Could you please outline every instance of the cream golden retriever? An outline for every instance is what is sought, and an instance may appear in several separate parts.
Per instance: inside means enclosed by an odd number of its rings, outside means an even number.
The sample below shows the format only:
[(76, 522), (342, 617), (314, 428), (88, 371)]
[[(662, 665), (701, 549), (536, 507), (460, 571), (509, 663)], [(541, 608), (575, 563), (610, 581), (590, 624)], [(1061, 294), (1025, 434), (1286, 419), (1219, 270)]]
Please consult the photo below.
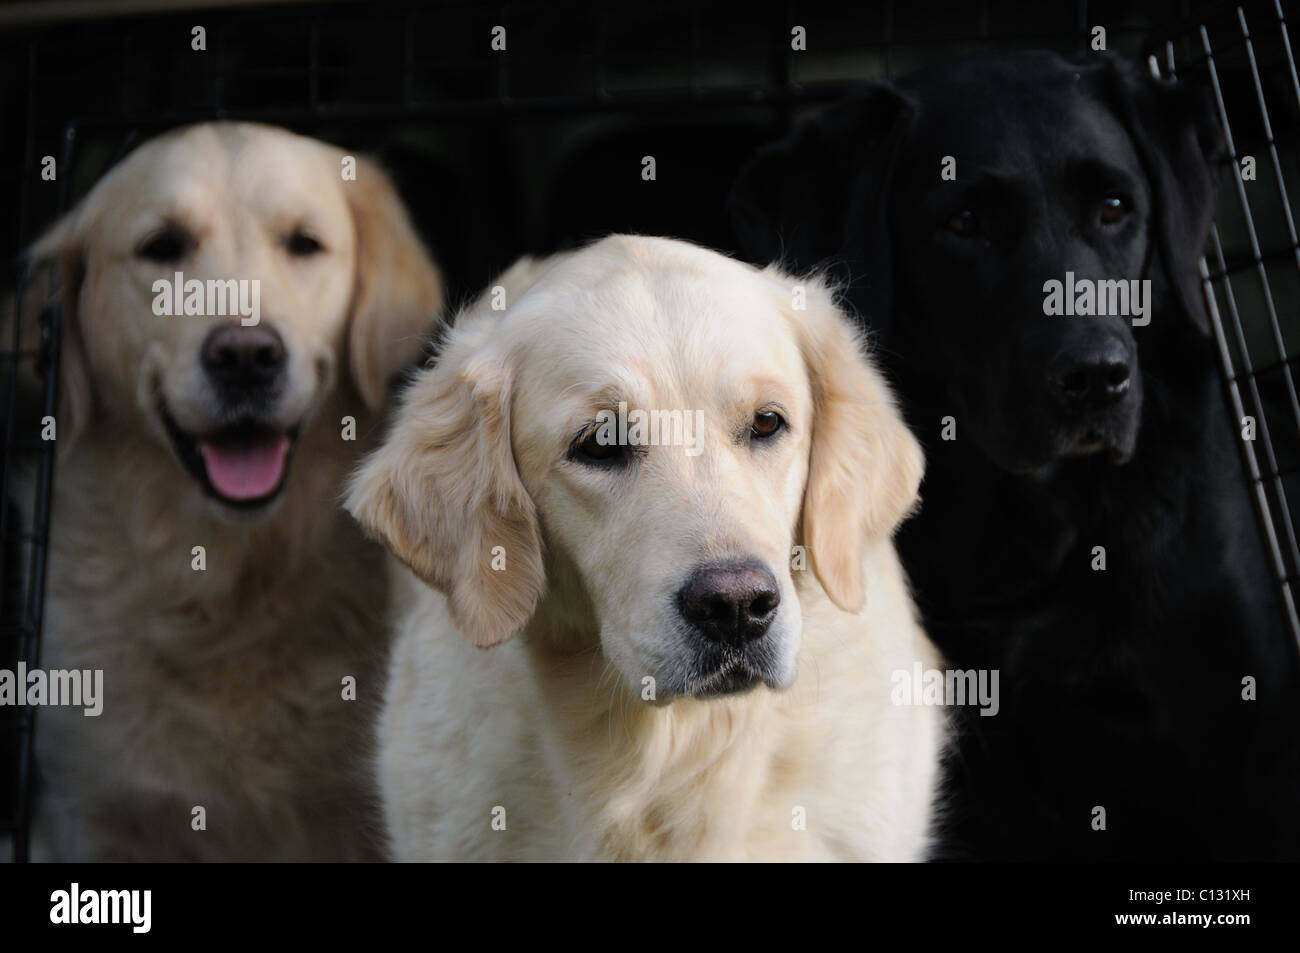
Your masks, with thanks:
[[(440, 310), (442, 283), (390, 183), (377, 167), (351, 158), (323, 143), (270, 127), (222, 122), (189, 127), (155, 139), (129, 155), (32, 249), (34, 259), (56, 261), (63, 284), (64, 335), (44, 667), (103, 670), (103, 715), (87, 718), (79, 708), (48, 708), (38, 714), (37, 743), (43, 786), (38, 827), (58, 857), (98, 859), (358, 859), (376, 856), (378, 820), (368, 771), (368, 738), (385, 648), (376, 633), (385, 610), (384, 557), (337, 505), (344, 478), (379, 420), (390, 375), (416, 360)], [(185, 280), (257, 281), (259, 315), (166, 314), (177, 273)]]
[(914, 860), (925, 853), (945, 723), (940, 709), (891, 705), (891, 675), (939, 661), (917, 619), (890, 535), (916, 501), (923, 457), (828, 289), (673, 240), (618, 235), (552, 260), (519, 262), (449, 333), (440, 360), (412, 382), (387, 440), (353, 476), (346, 506), (412, 570), (398, 569), (399, 613), (379, 736), (380, 785), (393, 852), (403, 860)]

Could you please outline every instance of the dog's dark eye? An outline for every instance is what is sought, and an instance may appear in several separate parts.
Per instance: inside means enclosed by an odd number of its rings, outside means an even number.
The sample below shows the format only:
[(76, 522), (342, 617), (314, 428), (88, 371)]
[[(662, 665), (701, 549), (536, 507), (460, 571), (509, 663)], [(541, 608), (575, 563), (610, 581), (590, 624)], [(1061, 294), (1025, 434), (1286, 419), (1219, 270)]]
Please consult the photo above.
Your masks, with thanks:
[(185, 256), (193, 244), (191, 236), (181, 228), (169, 227), (149, 236), (138, 248), (136, 252), (137, 257), (159, 263), (169, 263), (177, 261)]
[(632, 448), (626, 445), (603, 442), (600, 438), (603, 431), (599, 429), (588, 434), (573, 444), (569, 452), (569, 459), (589, 466), (608, 467), (620, 466), (630, 458)]
[(779, 414), (773, 411), (763, 411), (755, 414), (750, 430), (751, 434), (755, 439), (764, 440), (772, 438), (784, 428), (785, 422)]
[(979, 222), (974, 213), (968, 209), (963, 209), (952, 216), (946, 223), (947, 230), (958, 236), (965, 237), (973, 235), (979, 231)]
[(323, 251), (323, 247), (318, 240), (302, 229), (296, 229), (285, 241), (285, 246), (289, 253), (296, 257), (308, 257)]
[(1120, 197), (1111, 195), (1103, 199), (1099, 211), (1099, 219), (1102, 224), (1107, 225), (1118, 224), (1128, 215), (1129, 207), (1127, 201)]

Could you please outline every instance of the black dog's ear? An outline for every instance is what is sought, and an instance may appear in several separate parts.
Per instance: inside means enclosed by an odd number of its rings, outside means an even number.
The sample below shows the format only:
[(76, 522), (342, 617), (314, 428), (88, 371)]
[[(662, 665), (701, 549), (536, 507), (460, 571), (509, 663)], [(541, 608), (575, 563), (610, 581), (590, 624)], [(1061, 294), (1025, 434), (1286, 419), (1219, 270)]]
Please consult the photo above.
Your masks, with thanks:
[(1168, 287), (1183, 311), (1203, 333), (1210, 334), (1197, 263), (1204, 251), (1215, 210), (1215, 201), (1220, 179), (1219, 164), (1226, 150), (1208, 92), (1188, 82), (1177, 83), (1155, 78), (1139, 64), (1109, 58), (1102, 65), (1106, 86), (1105, 97), (1125, 126), (1138, 151), (1154, 192), (1153, 225), (1155, 241)]
[(852, 297), (879, 330), (890, 315), (891, 269), (888, 230), (888, 198), (898, 146), (915, 112), (914, 104), (889, 83), (869, 83), (815, 116), (784, 139), (763, 147), (743, 167), (727, 201), (741, 254), (759, 263), (781, 262), (788, 271), (806, 273), (827, 260), (845, 260), (854, 265)]

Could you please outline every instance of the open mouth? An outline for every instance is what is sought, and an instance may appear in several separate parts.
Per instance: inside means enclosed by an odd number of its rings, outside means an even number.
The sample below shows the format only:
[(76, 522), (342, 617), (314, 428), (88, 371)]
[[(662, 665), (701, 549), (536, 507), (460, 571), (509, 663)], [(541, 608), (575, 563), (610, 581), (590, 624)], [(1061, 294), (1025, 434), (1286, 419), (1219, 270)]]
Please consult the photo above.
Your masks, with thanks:
[(252, 418), (246, 418), (202, 435), (191, 434), (180, 427), (165, 406), (160, 406), (160, 413), (174, 450), (183, 465), (200, 484), (207, 495), (231, 506), (251, 509), (264, 505), (276, 497), (284, 485), (297, 435), (296, 429), (282, 430)]

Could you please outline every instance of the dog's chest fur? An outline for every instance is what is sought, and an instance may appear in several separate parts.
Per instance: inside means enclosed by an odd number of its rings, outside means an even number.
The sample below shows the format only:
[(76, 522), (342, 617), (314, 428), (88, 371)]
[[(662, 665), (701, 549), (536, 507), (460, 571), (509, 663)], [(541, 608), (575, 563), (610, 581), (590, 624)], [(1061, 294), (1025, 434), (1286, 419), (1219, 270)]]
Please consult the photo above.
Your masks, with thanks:
[(615, 684), (599, 652), (579, 655), (555, 653), (536, 633), (486, 652), (464, 645), (450, 625), (443, 598), (407, 576), (410, 611), (395, 645), (383, 723), (380, 776), (394, 849), (400, 859), (547, 860), (918, 860), (926, 847), (944, 718), (940, 709), (891, 704), (890, 675), (919, 661), (937, 667), (937, 656), (912, 618), (893, 551), (887, 544), (873, 556), (872, 591), (861, 617), (834, 610), (814, 582), (800, 593), (804, 603), (804, 643), (796, 685), (782, 694), (762, 688), (729, 699), (648, 705)]
[[(100, 717), (84, 717), (79, 709), (46, 709), (39, 715), (38, 748), (54, 847), (63, 856), (100, 858), (357, 859), (374, 856), (370, 794), (361, 769), (382, 656), (385, 596), (381, 557), (333, 503), (345, 466), (342, 456), (304, 445), (276, 514), (264, 524), (233, 524), (218, 520), (177, 466), (141, 437), (118, 433), (90, 438), (60, 466), (56, 482), (43, 668), (103, 669), (104, 709)], [(356, 679), (356, 702), (343, 699), (346, 675)], [(204, 807), (206, 830), (193, 830), (195, 807)], [(194, 569), (196, 546), (204, 547), (205, 570)]]
[[(1294, 834), (1295, 732), (1271, 727), (1294, 724), (1296, 675), (1273, 596), (1220, 399), (1209, 366), (1174, 397), (1148, 382), (1149, 402), (1137, 456), (1121, 468), (1097, 467), (1085, 478), (1041, 484), (988, 473), (972, 455), (938, 449), (931, 455), (934, 482), (921, 515), (900, 534), (900, 550), (912, 568), (930, 632), (955, 666), (1000, 669), (1004, 708), (997, 719), (965, 718), (955, 801), (959, 842), (973, 844), (979, 856), (1111, 859), (1148, 856), (1285, 856)], [(1095, 804), (1128, 821), (1123, 839), (1104, 840), (1086, 823)], [(1224, 803), (1246, 806), (1201, 829), (1200, 818)], [(1242, 679), (1249, 674), (1265, 685), (1257, 701), (1242, 701)], [(988, 480), (984, 511), (967, 505)]]

